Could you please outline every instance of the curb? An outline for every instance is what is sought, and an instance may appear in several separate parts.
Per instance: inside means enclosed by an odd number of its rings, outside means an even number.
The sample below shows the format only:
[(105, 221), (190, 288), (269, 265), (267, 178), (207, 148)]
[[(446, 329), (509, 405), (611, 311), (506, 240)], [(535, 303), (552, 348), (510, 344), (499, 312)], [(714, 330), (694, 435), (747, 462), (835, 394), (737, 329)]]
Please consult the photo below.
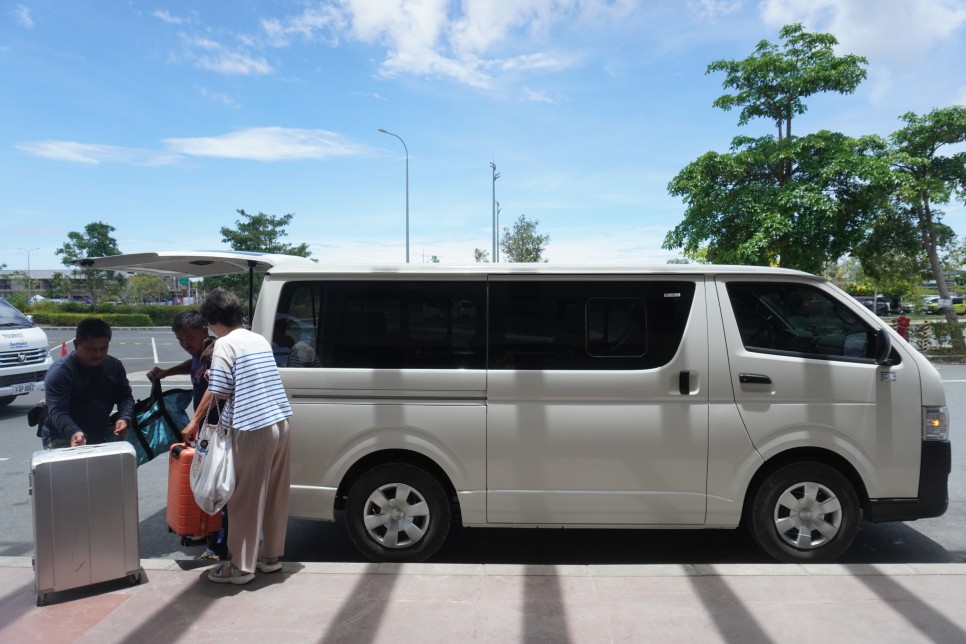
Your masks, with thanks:
[[(835, 577), (876, 576), (880, 577), (939, 576), (966, 576), (966, 563), (882, 564), (720, 564), (548, 565), (496, 564), (309, 562), (283, 562), (282, 571), (286, 573), (325, 574), (349, 574), (446, 576), (611, 577)], [(141, 560), (142, 570), (149, 571), (193, 572), (210, 564), (200, 565), (193, 559), (150, 558)], [(0, 556), (0, 568), (32, 568), (32, 557)]]

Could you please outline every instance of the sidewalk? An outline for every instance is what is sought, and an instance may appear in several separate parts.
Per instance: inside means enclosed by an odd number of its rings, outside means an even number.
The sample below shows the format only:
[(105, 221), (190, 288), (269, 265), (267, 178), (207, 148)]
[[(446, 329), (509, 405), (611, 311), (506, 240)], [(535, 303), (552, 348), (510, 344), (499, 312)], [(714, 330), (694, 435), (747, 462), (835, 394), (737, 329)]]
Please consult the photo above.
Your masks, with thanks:
[(214, 585), (191, 560), (143, 559), (143, 583), (134, 587), (122, 580), (50, 595), (47, 606), (37, 607), (30, 559), (23, 557), (0, 557), (0, 641), (10, 643), (112, 642), (161, 643), (325, 642), (404, 643), (463, 642), (714, 642), (757, 643), (966, 642), (966, 564), (870, 565), (728, 565), (542, 566), (429, 564), (286, 563), (281, 573), (262, 575), (246, 586)]

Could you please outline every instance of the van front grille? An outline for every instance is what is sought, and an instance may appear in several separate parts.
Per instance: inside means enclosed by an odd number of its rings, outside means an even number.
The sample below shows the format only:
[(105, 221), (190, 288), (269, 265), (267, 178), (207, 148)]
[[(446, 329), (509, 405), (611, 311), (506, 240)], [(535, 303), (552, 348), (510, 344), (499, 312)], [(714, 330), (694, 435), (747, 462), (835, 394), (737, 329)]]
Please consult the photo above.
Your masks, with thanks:
[(32, 364), (41, 364), (46, 360), (47, 352), (45, 348), (30, 349), (9, 351), (0, 352), (0, 368), (18, 366)]

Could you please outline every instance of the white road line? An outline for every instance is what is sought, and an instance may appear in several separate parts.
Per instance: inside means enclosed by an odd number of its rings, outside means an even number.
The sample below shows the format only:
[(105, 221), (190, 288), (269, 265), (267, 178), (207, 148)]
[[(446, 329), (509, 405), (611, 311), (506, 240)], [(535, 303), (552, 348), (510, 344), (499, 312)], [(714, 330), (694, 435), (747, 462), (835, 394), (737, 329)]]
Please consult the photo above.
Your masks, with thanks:
[(942, 380), (943, 383), (962, 383), (966, 382), (966, 380), (962, 379), (958, 379), (956, 380)]
[(154, 363), (158, 365), (158, 356), (154, 337), (152, 335), (151, 340), (151, 341)]

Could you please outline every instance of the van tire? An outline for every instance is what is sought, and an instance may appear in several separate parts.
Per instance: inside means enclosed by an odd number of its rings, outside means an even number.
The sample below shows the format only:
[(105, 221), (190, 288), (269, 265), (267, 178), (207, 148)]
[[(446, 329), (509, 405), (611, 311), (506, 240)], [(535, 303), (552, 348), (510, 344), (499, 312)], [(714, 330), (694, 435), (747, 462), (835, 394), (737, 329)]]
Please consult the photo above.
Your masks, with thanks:
[(855, 537), (861, 517), (861, 510), (853, 485), (836, 469), (819, 462), (801, 462), (782, 467), (767, 477), (757, 491), (752, 507), (751, 528), (754, 539), (767, 554), (780, 561), (788, 563), (823, 563), (835, 560), (849, 548)]
[[(443, 488), (434, 476), (417, 466), (405, 463), (388, 463), (374, 467), (356, 480), (349, 490), (345, 511), (345, 518), (348, 535), (354, 546), (368, 559), (378, 562), (422, 562), (435, 554), (445, 540), (450, 528), (450, 506)], [(396, 513), (397, 517), (391, 517), (389, 513)]]
[(0, 408), (6, 407), (10, 404), (15, 400), (16, 396), (8, 396), (6, 397), (0, 397)]

